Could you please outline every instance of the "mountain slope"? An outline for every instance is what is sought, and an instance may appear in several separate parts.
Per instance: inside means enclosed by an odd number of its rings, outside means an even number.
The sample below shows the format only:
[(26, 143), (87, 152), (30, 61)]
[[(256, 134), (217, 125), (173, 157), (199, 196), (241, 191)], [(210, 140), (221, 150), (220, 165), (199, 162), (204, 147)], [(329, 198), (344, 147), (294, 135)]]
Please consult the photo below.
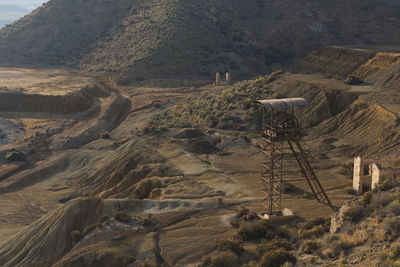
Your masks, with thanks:
[(322, 1), (308, 0), (300, 2), (293, 0), (271, 1), (251, 0), (246, 2), (235, 0), (216, 1), (172, 0), (151, 1), (135, 0), (97, 0), (81, 1), (52, 0), (26, 17), (0, 31), (0, 65), (70, 65), (97, 71), (123, 71), (136, 79), (169, 77), (209, 77), (216, 71), (229, 71), (246, 76), (267, 72), (273, 63), (284, 63), (307, 53), (313, 49), (327, 44), (342, 45), (399, 45), (400, 15), (396, 11), (400, 4), (393, 1)]

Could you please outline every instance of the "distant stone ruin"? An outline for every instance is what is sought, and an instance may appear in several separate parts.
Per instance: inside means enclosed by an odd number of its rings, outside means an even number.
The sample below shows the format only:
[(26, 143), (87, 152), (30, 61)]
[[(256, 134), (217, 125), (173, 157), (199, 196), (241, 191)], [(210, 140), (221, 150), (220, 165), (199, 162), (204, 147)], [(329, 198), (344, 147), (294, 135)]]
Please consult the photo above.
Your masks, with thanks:
[(397, 166), (400, 160), (396, 159), (388, 159), (382, 160), (379, 164), (370, 160), (368, 162), (368, 168), (366, 168), (366, 161), (361, 156), (354, 158), (353, 184), (353, 188), (356, 193), (360, 195), (369, 189), (374, 190), (378, 186), (380, 182), (383, 177), (396, 176), (400, 173), (400, 167)]
[(221, 81), (221, 76), (219, 72), (218, 73), (217, 71), (216, 76), (215, 86), (225, 85), (229, 85), (230, 83), (231, 77), (229, 72), (226, 72), (225, 79), (225, 81)]
[(216, 74), (216, 81), (215, 85), (218, 86), (219, 86), (221, 82), (220, 79), (221, 79), (220, 74), (218, 71)]

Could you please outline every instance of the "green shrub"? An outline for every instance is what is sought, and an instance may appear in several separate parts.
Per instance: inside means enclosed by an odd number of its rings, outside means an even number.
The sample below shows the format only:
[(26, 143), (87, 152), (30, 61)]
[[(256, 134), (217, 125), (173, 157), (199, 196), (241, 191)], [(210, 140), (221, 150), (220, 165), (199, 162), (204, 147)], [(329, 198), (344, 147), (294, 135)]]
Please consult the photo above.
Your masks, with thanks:
[(261, 259), (259, 263), (259, 267), (279, 267), (287, 262), (293, 263), (294, 264), (296, 263), (296, 259), (293, 254), (282, 249), (277, 249), (279, 250), (271, 250), (265, 253)]
[(311, 240), (306, 240), (301, 244), (300, 249), (303, 253), (310, 254), (311, 254), (316, 251), (320, 249), (321, 247), (321, 243), (317, 241)]
[(297, 187), (290, 183), (284, 182), (283, 184), (282, 182), (280, 188), (281, 192), (286, 193), (296, 193), (300, 191)]
[(245, 207), (241, 207), (237, 214), (238, 217), (240, 218), (244, 217), (243, 216), (248, 214), (250, 210)]
[(131, 140), (131, 137), (127, 136), (125, 137), (120, 139), (113, 142), (112, 146), (113, 148), (117, 148), (122, 145), (126, 143)]
[(316, 218), (312, 220), (307, 222), (303, 227), (303, 229), (298, 230), (298, 237), (304, 239), (308, 239), (314, 237), (318, 237), (323, 235), (330, 230), (330, 218)]
[(390, 253), (390, 258), (393, 260), (399, 260), (400, 258), (400, 245), (397, 245), (393, 248), (392, 249)]
[(391, 189), (399, 185), (399, 183), (396, 178), (395, 176), (390, 176), (388, 177), (383, 177), (378, 185), (378, 190), (382, 191), (386, 191)]
[(388, 205), (393, 199), (390, 195), (384, 192), (380, 192), (378, 193), (373, 195), (370, 201), (369, 208), (373, 210), (380, 211), (382, 211), (382, 208)]
[(319, 226), (321, 225), (325, 227), (325, 228), (329, 230), (330, 226), (330, 218), (326, 218), (318, 217), (309, 221), (304, 225), (304, 229), (309, 230), (315, 227), (315, 226)]
[(271, 222), (266, 220), (261, 220), (257, 221), (252, 221), (242, 222), (238, 230), (238, 236), (243, 240), (249, 240), (253, 239), (262, 238), (270, 239), (274, 236), (275, 232), (274, 233), (275, 229)]
[(227, 251), (229, 250), (237, 254), (241, 253), (243, 251), (243, 247), (242, 247), (240, 242), (239, 241), (227, 240), (220, 240), (217, 244), (217, 249), (220, 251)]
[(224, 252), (219, 252), (218, 254), (211, 256), (203, 257), (202, 261), (200, 266), (205, 267), (233, 267), (240, 266), (239, 263), (237, 255), (235, 254), (231, 251), (222, 251)]
[(388, 213), (391, 213), (397, 216), (399, 216), (400, 214), (400, 200), (397, 199), (393, 201), (388, 204), (387, 208), (386, 208)]
[(10, 149), (12, 150), (7, 151), (5, 155), (5, 160), (8, 161), (12, 162), (16, 161), (25, 162), (27, 161), (25, 154), (21, 151), (14, 149)]
[(343, 241), (339, 238), (340, 239), (335, 240), (332, 242), (328, 244), (327, 243), (328, 247), (332, 250), (333, 255), (331, 256), (336, 257), (337, 257), (341, 255), (344, 251), (345, 250), (349, 248), (349, 246)]
[(292, 250), (294, 249), (294, 245), (292, 243), (285, 239), (277, 238), (272, 239), (274, 240), (268, 241), (264, 241), (260, 244), (257, 246), (256, 250), (258, 255), (261, 256), (267, 252), (267, 251), (281, 249), (288, 251)]
[(108, 131), (104, 131), (100, 133), (100, 138), (103, 139), (109, 139), (110, 137), (110, 133)]
[(370, 192), (366, 192), (362, 197), (362, 202), (366, 205), (370, 204), (371, 202), (372, 197), (372, 193)]
[(175, 127), (189, 127), (189, 125), (198, 125), (223, 129), (246, 129), (249, 127), (256, 127), (257, 121), (253, 100), (271, 97), (271, 91), (265, 89), (269, 81), (269, 77), (261, 77), (254, 80), (241, 82), (226, 88), (221, 92), (217, 94), (208, 94), (203, 97), (194, 99), (190, 98), (184, 103), (179, 104), (152, 117), (149, 123), (151, 126), (168, 128)]
[(343, 219), (346, 221), (355, 223), (360, 221), (362, 219), (368, 215), (368, 210), (365, 206), (358, 204), (356, 204), (345, 211), (343, 215)]
[(78, 242), (82, 237), (82, 235), (80, 231), (78, 230), (75, 230), (71, 231), (71, 237), (73, 241), (74, 242)]
[(399, 235), (400, 231), (400, 220), (397, 218), (389, 218), (384, 221), (384, 228), (386, 235), (392, 239), (396, 238)]

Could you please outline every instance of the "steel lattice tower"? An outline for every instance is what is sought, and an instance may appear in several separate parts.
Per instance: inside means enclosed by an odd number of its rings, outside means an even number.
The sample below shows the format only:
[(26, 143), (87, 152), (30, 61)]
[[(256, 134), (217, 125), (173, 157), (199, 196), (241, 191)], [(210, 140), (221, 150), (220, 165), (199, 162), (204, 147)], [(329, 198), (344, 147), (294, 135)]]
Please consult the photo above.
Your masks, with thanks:
[[(263, 213), (270, 215), (280, 215), (282, 211), (282, 194), (281, 190), (283, 182), (306, 181), (311, 189), (312, 193), (317, 201), (332, 207), (331, 203), (309, 162), (307, 158), (307, 152), (301, 142), (304, 135), (303, 130), (298, 120), (294, 114), (294, 108), (304, 106), (308, 104), (306, 100), (302, 98), (291, 98), (287, 99), (276, 99), (255, 101), (259, 106), (259, 112), (260, 126), (263, 143), (262, 149), (263, 157), (263, 172), (261, 178), (260, 200)], [(297, 167), (303, 177), (289, 178), (290, 171), (293, 171), (293, 167)]]

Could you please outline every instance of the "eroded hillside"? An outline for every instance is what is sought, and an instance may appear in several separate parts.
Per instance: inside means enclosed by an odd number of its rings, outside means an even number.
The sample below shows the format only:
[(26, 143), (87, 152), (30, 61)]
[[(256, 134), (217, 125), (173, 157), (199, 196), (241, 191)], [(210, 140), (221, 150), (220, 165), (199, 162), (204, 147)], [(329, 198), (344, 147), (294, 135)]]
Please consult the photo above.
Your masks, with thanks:
[(0, 31), (0, 65), (6, 66), (31, 65), (60, 65), (77, 66), (89, 70), (112, 72), (118, 71), (119, 82), (124, 83), (133, 82), (151, 78), (181, 78), (198, 79), (212, 76), (216, 71), (229, 71), (235, 73), (235, 79), (267, 73), (276, 64), (285, 64), (308, 53), (312, 50), (327, 45), (400, 45), (397, 32), (399, 27), (398, 3), (394, 1), (319, 1), (309, 0), (300, 2), (295, 0), (273, 1), (250, 0), (245, 2), (236, 0), (214, 1), (174, 0), (150, 1), (134, 0), (102, 1), (98, 0), (82, 1), (52, 0), (25, 17)]

